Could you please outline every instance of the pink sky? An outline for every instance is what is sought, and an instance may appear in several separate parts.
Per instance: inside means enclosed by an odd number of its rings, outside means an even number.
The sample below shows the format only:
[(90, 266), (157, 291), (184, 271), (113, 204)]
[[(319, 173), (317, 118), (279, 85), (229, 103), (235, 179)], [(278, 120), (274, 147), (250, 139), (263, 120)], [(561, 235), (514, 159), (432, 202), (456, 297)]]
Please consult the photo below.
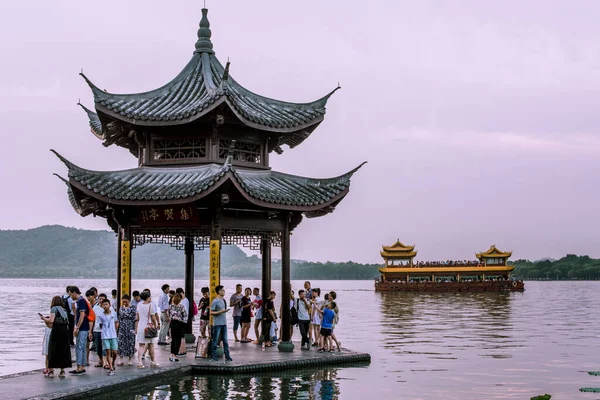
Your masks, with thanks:
[[(420, 259), (473, 258), (473, 253), (494, 245), (514, 252), (514, 258), (559, 257), (571, 253), (600, 257), (599, 161), (600, 149), (598, 106), (600, 102), (600, 3), (593, 1), (547, 3), (541, 0), (492, 2), (472, 1), (257, 1), (209, 0), (208, 5), (215, 52), (222, 61), (231, 60), (231, 76), (251, 90), (278, 99), (301, 102), (317, 99), (341, 83), (342, 88), (329, 102), (325, 121), (301, 146), (270, 158), (273, 169), (306, 176), (327, 177), (343, 174), (365, 160), (370, 162), (353, 178), (351, 192), (331, 216), (305, 220), (292, 237), (293, 259), (379, 262), (379, 246), (399, 240), (417, 246)], [(63, 185), (52, 173), (66, 174), (65, 168), (47, 149), (54, 148), (75, 163), (90, 169), (110, 170), (136, 167), (136, 161), (125, 149), (104, 146), (89, 131), (85, 114), (76, 105), (77, 100), (92, 108), (92, 93), (78, 74), (81, 68), (98, 86), (117, 93), (151, 90), (171, 80), (185, 65), (193, 53), (202, 3), (197, 0), (171, 2), (142, 0), (89, 2), (57, 0), (50, 2), (2, 2), (0, 6), (1, 62), (0, 87), (0, 143), (5, 153), (0, 159), (0, 179), (4, 192), (0, 214), (0, 229), (26, 229), (49, 223), (92, 229), (108, 229), (103, 218), (80, 218), (71, 208)]]

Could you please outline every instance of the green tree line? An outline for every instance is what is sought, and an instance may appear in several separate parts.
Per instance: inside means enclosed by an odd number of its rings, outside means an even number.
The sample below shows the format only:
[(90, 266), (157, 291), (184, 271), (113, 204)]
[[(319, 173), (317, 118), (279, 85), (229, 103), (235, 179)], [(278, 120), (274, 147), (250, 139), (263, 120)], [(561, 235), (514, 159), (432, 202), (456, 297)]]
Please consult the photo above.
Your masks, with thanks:
[(521, 259), (514, 261), (515, 269), (513, 272), (513, 276), (523, 279), (565, 280), (577, 279), (584, 280), (596, 280), (600, 279), (600, 259), (594, 259), (587, 256), (580, 256), (572, 254), (568, 255), (558, 260), (549, 260), (531, 261)]

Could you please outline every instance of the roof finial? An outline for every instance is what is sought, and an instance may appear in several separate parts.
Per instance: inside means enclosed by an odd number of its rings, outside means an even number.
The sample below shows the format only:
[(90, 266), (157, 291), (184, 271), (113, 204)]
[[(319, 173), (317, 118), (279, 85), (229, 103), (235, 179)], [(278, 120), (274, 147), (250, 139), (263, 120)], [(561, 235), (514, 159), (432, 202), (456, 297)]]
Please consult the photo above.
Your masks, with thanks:
[(195, 53), (202, 53), (204, 52), (214, 54), (213, 45), (210, 39), (212, 34), (210, 28), (210, 24), (207, 17), (208, 10), (204, 7), (202, 10), (202, 18), (199, 25), (198, 36), (198, 40), (195, 46), (196, 48)]
[(229, 77), (229, 72), (230, 64), (229, 57), (228, 60), (226, 64), (226, 66), (223, 73), (222, 80), (223, 81), (227, 81)]

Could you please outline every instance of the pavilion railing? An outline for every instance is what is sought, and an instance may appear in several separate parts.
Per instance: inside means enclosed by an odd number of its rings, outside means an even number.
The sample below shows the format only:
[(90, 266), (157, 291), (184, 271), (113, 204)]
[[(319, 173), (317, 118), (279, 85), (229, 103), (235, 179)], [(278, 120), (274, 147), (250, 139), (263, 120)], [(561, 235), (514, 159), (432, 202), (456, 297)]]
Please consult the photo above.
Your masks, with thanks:
[[(185, 249), (185, 240), (187, 236), (193, 238), (194, 250), (203, 250), (208, 248), (210, 240), (210, 228), (189, 229), (175, 228), (132, 228), (132, 249), (147, 244), (167, 244), (179, 250)], [(282, 231), (269, 231), (249, 229), (224, 229), (221, 233), (221, 240), (223, 245), (236, 245), (254, 250), (261, 250), (261, 241), (268, 240), (275, 247), (281, 247)]]

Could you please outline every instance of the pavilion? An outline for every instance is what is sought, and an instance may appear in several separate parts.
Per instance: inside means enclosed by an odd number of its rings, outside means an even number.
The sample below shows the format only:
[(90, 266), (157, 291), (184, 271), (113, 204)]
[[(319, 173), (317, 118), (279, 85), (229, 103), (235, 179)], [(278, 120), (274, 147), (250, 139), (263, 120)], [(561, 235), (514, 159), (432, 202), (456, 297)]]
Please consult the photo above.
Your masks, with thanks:
[[(81, 217), (92, 215), (104, 218), (117, 235), (118, 300), (131, 290), (131, 250), (148, 242), (168, 244), (185, 251), (185, 297), (194, 298), (194, 250), (210, 249), (210, 291), (220, 282), (220, 249), (222, 244), (235, 244), (261, 250), (262, 256), (262, 294), (266, 295), (271, 291), (271, 246), (282, 246), (282, 274), (281, 299), (289, 299), (290, 281), (290, 235), (303, 219), (330, 214), (349, 192), (351, 178), (360, 166), (333, 178), (319, 179), (292, 175), (271, 170), (269, 160), (273, 153), (282, 154), (284, 145), (293, 148), (303, 143), (324, 119), (328, 100), (338, 87), (319, 99), (308, 103), (293, 103), (271, 99), (247, 90), (230, 76), (230, 64), (222, 65), (216, 57), (213, 47), (207, 9), (203, 9), (195, 49), (190, 61), (176, 77), (158, 89), (132, 94), (115, 94), (102, 90), (82, 73), (94, 96), (94, 111), (80, 105), (88, 116), (91, 132), (107, 146), (114, 145), (127, 149), (137, 160), (137, 168), (117, 171), (93, 171), (81, 167), (55, 152), (68, 169), (68, 179), (61, 178), (66, 183), (69, 202)], [(280, 351), (291, 351), (290, 332), (284, 328)], [(282, 313), (281, 326), (289, 325), (288, 313)], [(191, 334), (191, 320), (187, 330)]]

